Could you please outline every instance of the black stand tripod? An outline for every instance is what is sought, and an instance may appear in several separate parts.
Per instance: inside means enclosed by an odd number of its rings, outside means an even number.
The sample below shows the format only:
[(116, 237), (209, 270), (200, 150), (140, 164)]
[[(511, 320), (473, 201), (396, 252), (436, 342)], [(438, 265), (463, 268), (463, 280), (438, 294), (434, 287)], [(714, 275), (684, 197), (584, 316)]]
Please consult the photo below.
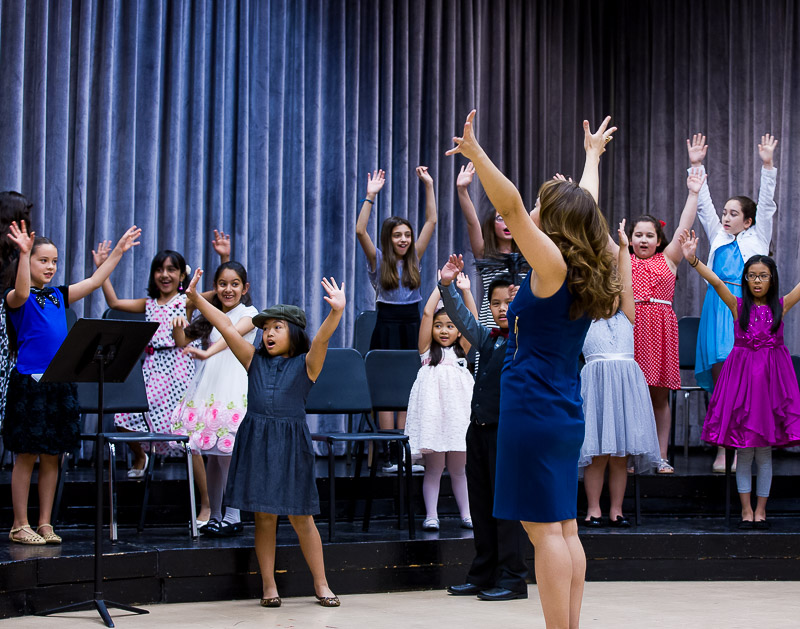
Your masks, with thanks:
[(102, 569), (103, 493), (103, 465), (104, 439), (102, 431), (104, 382), (124, 382), (158, 327), (158, 323), (106, 320), (81, 319), (72, 328), (44, 375), (41, 381), (58, 382), (98, 382), (98, 417), (95, 450), (96, 515), (95, 530), (94, 593), (93, 599), (41, 612), (37, 615), (47, 615), (95, 608), (108, 628), (115, 627), (107, 608), (114, 608), (138, 614), (147, 614), (149, 611), (124, 604), (105, 600), (102, 591), (103, 574)]

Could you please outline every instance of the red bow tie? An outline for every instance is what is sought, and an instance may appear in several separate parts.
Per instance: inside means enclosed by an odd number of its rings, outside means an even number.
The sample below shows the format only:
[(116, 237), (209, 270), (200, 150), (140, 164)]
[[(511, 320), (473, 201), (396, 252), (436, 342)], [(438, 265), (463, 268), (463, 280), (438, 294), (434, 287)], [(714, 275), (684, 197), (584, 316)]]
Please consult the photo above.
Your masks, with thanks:
[(491, 338), (496, 338), (503, 335), (504, 338), (508, 338), (509, 330), (508, 328), (493, 328), (490, 333)]

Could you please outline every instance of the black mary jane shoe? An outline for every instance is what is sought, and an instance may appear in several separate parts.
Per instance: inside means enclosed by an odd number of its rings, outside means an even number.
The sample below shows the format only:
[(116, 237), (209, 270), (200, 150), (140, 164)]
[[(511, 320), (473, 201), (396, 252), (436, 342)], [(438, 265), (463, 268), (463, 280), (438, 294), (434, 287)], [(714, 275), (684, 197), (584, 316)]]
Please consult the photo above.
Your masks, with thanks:
[(758, 520), (753, 522), (753, 528), (760, 531), (769, 530), (771, 526), (770, 522), (766, 520)]
[(746, 520), (742, 519), (738, 524), (738, 529), (743, 530), (750, 530), (754, 529), (754, 522), (751, 520)]
[(601, 528), (604, 526), (603, 522), (602, 517), (589, 516), (589, 518), (583, 520), (583, 526), (587, 528)]
[(217, 527), (221, 524), (216, 518), (210, 518), (204, 525), (198, 527), (198, 532), (201, 534), (206, 535), (210, 526), (212, 528)]
[(619, 515), (612, 521), (611, 519), (609, 523), (611, 527), (620, 528), (630, 528), (631, 524), (629, 520), (623, 516)]
[(447, 591), (449, 594), (458, 596), (475, 595), (485, 590), (487, 588), (470, 583), (465, 583), (463, 584), (448, 586)]
[(523, 592), (518, 592), (499, 587), (495, 587), (478, 593), (477, 598), (484, 601), (504, 601), (520, 599), (527, 599), (528, 595), (527, 591)]
[(232, 537), (241, 534), (243, 531), (243, 524), (240, 522), (234, 523), (224, 522), (216, 522), (215, 520), (213, 526), (211, 521), (209, 522), (204, 533), (206, 535), (212, 537)]

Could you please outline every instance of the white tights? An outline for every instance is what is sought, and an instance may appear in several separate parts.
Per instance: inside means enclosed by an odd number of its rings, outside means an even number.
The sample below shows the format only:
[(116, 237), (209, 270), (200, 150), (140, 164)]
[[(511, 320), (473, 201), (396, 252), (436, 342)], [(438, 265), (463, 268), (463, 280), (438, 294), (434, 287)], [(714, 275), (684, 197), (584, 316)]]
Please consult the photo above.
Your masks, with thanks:
[(752, 475), (752, 464), (755, 457), (756, 465), (756, 493), (758, 497), (769, 497), (772, 477), (772, 447), (754, 447), (737, 449), (737, 463), (736, 476), (738, 493), (751, 493)]
[[(208, 455), (206, 467), (207, 485), (211, 511), (210, 518), (223, 522), (222, 507), (223, 495), (225, 490), (231, 458), (230, 456)], [(240, 511), (231, 507), (226, 507), (224, 522), (235, 523), (240, 521)]]
[(441, 477), (446, 466), (449, 472), (453, 491), (462, 519), (470, 517), (470, 513), (465, 470), (466, 460), (466, 452), (433, 452), (424, 454), (425, 464), (425, 472), (423, 480), (423, 495), (428, 519), (433, 518), (438, 519), (438, 501)]

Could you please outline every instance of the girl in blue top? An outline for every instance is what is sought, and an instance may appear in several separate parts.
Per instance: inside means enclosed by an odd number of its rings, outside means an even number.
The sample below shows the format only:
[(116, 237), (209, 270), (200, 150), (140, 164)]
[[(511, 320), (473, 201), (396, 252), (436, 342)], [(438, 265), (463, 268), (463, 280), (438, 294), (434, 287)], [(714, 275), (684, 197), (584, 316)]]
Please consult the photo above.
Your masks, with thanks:
[[(9, 238), (18, 247), (20, 254), (14, 286), (5, 292), (4, 301), (18, 350), (16, 365), (10, 376), (6, 413), (2, 434), (6, 447), (16, 453), (12, 477), (12, 496), (14, 522), (8, 538), (13, 542), (27, 544), (61, 544), (61, 538), (55, 534), (50, 519), (58, 474), (58, 460), (61, 453), (75, 449), (79, 443), (79, 415), (74, 383), (48, 383), (39, 381), (67, 335), (66, 308), (98, 289), (116, 266), (125, 251), (136, 245), (142, 231), (134, 226), (126, 231), (106, 261), (91, 277), (70, 286), (48, 287), (57, 269), (58, 252), (54, 244), (46, 238), (34, 238), (34, 232), (28, 234), (24, 221), (19, 228), (15, 221), (11, 227)], [(28, 522), (27, 506), (31, 475), (37, 458), (39, 462), (39, 525), (35, 533)]]
[[(417, 349), (420, 322), (419, 303), (422, 299), (419, 289), (421, 285), (419, 263), (432, 237), (437, 220), (437, 211), (432, 177), (425, 166), (417, 166), (416, 171), (417, 176), (426, 186), (426, 220), (415, 243), (413, 228), (407, 219), (391, 215), (382, 224), (380, 235), (380, 248), (376, 248), (367, 231), (371, 211), (376, 198), (386, 181), (385, 171), (379, 170), (368, 176), (367, 193), (358, 216), (356, 234), (367, 258), (369, 278), (376, 292), (377, 321), (369, 349)], [(381, 429), (391, 429), (395, 427), (394, 412), (379, 412), (379, 424)], [(405, 412), (400, 412), (397, 419), (397, 427), (402, 430), (405, 426)]]

